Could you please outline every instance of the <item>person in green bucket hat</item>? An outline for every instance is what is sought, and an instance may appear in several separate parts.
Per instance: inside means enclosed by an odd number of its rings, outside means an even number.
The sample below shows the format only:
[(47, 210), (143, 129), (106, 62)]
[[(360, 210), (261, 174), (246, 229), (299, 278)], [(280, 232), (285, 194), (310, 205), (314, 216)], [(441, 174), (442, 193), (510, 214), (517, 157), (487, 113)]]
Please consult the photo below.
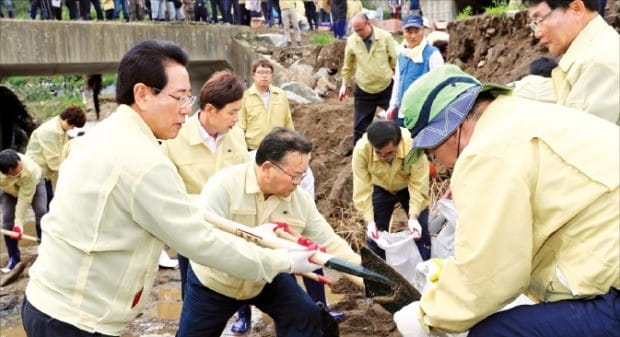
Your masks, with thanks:
[[(617, 310), (620, 306), (619, 208), (620, 146), (619, 126), (582, 111), (511, 96), (508, 88), (495, 84), (483, 84), (454, 65), (447, 65), (425, 74), (407, 90), (402, 104), (405, 114), (405, 124), (414, 138), (409, 160), (414, 162), (423, 152), (452, 171), (450, 186), (458, 215), (454, 255), (442, 261), (442, 268), (418, 300), (404, 307), (393, 316), (399, 330), (406, 337), (414, 337), (468, 331), (468, 336), (613, 336), (620, 330)], [(530, 298), (529, 305), (505, 306), (523, 294)]]

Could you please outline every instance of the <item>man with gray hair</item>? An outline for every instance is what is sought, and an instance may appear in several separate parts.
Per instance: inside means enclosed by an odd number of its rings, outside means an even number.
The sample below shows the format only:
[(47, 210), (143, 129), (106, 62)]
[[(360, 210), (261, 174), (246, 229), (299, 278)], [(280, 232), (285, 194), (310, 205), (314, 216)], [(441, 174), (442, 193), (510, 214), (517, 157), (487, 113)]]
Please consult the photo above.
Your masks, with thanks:
[(358, 13), (351, 20), (351, 24), (355, 33), (347, 38), (343, 66), (341, 71), (342, 83), (339, 94), (339, 99), (342, 100), (347, 94), (349, 81), (354, 75), (356, 84), (354, 106), (354, 144), (360, 139), (374, 118), (377, 107), (384, 109), (388, 108), (391, 96), (393, 83), (392, 76), (396, 65), (397, 57), (395, 42), (389, 33), (372, 25), (365, 13)]
[(616, 124), (620, 124), (620, 41), (618, 33), (598, 14), (599, 0), (522, 0), (529, 7), (530, 27), (542, 46), (546, 47), (553, 56), (561, 56), (558, 67), (553, 70), (551, 84), (558, 104), (587, 112)]

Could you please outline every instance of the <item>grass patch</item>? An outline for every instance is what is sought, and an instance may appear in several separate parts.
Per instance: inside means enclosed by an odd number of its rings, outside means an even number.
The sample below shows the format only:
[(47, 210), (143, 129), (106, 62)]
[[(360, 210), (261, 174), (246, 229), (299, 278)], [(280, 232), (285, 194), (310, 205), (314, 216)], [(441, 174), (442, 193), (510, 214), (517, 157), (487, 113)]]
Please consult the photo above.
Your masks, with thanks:
[(467, 6), (459, 13), (458, 14), (456, 19), (460, 21), (462, 20), (466, 20), (467, 19), (473, 15), (473, 9), (471, 6)]
[(492, 6), (490, 7), (486, 7), (485, 10), (485, 15), (496, 16), (501, 16), (499, 17), (505, 16), (507, 11), (519, 9), (518, 7), (510, 6), (506, 0), (494, 0)]
[(87, 109), (80, 97), (61, 96), (63, 97), (57, 97), (49, 101), (31, 102), (25, 102), (27, 110), (32, 117), (42, 122), (61, 113), (65, 109), (70, 105), (75, 105), (79, 106), (83, 109)]
[(330, 33), (320, 33), (313, 36), (310, 42), (315, 45), (324, 45), (329, 43), (335, 40), (335, 37)]

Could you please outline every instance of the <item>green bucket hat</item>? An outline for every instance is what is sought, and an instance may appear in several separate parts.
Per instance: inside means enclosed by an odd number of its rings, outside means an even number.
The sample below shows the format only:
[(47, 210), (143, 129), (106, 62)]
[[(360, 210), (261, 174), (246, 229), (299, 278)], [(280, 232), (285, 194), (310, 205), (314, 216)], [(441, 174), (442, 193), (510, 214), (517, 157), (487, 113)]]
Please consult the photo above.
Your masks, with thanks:
[(460, 126), (471, 109), (479, 94), (485, 91), (490, 91), (494, 96), (503, 95), (509, 95), (513, 92), (511, 88), (503, 85), (490, 83), (483, 84), (474, 77), (466, 73), (455, 65), (447, 64), (433, 70), (414, 81), (402, 97), (401, 109), (405, 117), (404, 124), (410, 130), (413, 141), (412, 150), (434, 148), (440, 145), (454, 133), (456, 129)]

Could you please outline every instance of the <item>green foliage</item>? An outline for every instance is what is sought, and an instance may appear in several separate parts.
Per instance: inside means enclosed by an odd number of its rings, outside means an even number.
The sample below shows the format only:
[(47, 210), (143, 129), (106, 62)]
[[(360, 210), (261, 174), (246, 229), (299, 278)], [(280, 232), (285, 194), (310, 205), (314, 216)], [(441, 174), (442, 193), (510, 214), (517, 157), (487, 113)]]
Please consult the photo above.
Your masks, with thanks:
[(116, 74), (108, 74), (106, 75), (102, 75), (102, 87), (105, 88), (116, 83), (117, 78)]
[(457, 20), (465, 20), (472, 16), (473, 12), (473, 8), (470, 6), (466, 6), (457, 16)]
[(311, 38), (311, 43), (317, 45), (324, 45), (329, 43), (335, 40), (333, 34), (327, 33), (319, 33), (315, 35)]
[(7, 86), (16, 93), (21, 100), (27, 102), (35, 102), (53, 99), (58, 96), (81, 97), (80, 89), (86, 85), (82, 76), (52, 76), (50, 77), (10, 77), (6, 79)]
[(507, 1), (501, 0), (493, 0), (492, 5), (491, 7), (486, 7), (485, 9), (485, 13), (486, 15), (495, 16), (505, 16), (506, 11), (510, 9), (508, 5)]
[(26, 106), (29, 113), (35, 118), (42, 121), (52, 116), (58, 115), (63, 109), (72, 104), (84, 107), (81, 90), (85, 87), (84, 76), (54, 76), (26, 77), (20, 76), (6, 78), (3, 84), (13, 91)]
[(27, 109), (31, 116), (40, 121), (44, 121), (48, 119), (61, 113), (64, 109), (70, 105), (76, 105), (81, 107), (84, 109), (86, 108), (80, 97), (63, 96), (60, 97), (56, 97), (52, 100), (48, 101), (30, 102), (25, 102)]

